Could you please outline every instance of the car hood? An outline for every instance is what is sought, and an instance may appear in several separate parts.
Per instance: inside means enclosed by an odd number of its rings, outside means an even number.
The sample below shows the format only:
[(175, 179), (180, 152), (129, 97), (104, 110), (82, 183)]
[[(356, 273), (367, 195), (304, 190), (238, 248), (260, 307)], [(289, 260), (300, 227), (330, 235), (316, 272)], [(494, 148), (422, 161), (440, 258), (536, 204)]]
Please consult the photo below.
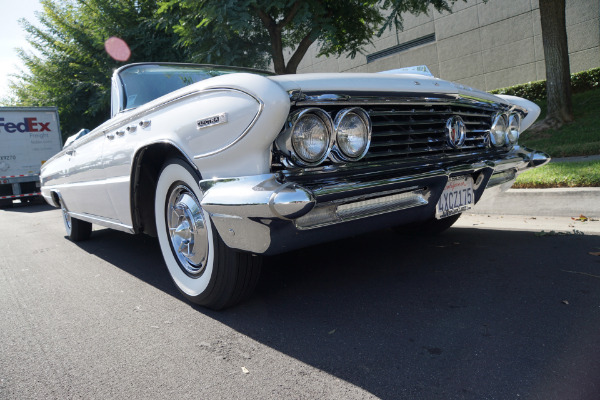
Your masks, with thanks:
[(488, 93), (459, 84), (420, 74), (402, 73), (397, 74), (387, 73), (312, 73), (304, 74), (273, 76), (268, 78), (276, 82), (287, 92), (300, 91), (304, 93), (348, 92), (355, 92), (396, 93), (400, 92), (417, 95), (437, 93), (443, 95), (455, 95), (459, 97), (473, 98), (480, 101), (504, 104), (510, 104), (506, 100)]

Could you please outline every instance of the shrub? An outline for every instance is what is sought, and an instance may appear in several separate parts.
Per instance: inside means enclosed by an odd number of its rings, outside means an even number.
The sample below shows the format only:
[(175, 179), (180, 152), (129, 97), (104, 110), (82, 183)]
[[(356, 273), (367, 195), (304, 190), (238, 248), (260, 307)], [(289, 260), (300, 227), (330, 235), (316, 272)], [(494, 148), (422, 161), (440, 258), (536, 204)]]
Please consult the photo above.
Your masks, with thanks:
[[(492, 90), (489, 93), (496, 94), (503, 94), (512, 95), (525, 98), (533, 101), (538, 100), (542, 100), (546, 98), (546, 80), (540, 80), (517, 85), (509, 87)], [(583, 92), (588, 90), (600, 88), (600, 68), (594, 68), (589, 70), (571, 74), (571, 85), (573, 93)]]

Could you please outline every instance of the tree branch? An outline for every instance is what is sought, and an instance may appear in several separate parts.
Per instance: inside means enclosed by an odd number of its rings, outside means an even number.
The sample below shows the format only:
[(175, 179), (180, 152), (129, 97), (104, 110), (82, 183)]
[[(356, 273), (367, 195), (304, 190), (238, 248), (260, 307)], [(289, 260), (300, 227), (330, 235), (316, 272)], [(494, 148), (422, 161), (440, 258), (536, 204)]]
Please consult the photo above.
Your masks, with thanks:
[(280, 29), (284, 27), (290, 23), (296, 15), (300, 7), (300, 1), (296, 0), (292, 6), (290, 10), (288, 15), (280, 22), (277, 24), (280, 28)]
[(309, 48), (316, 39), (315, 33), (317, 32), (317, 27), (308, 33), (302, 40), (298, 46), (296, 50), (288, 62), (285, 68), (285, 73), (291, 74), (296, 72), (299, 64), (303, 58)]
[(256, 7), (254, 9), (269, 33), (271, 45), (271, 52), (275, 73), (280, 74), (285, 73), (285, 62), (283, 54), (283, 47), (281, 34), (281, 30), (272, 17), (264, 11)]
[(270, 16), (265, 12), (257, 7), (254, 7), (255, 10), (258, 16), (261, 20), (263, 24), (269, 31), (270, 32), (273, 27), (277, 25), (276, 24), (272, 17)]

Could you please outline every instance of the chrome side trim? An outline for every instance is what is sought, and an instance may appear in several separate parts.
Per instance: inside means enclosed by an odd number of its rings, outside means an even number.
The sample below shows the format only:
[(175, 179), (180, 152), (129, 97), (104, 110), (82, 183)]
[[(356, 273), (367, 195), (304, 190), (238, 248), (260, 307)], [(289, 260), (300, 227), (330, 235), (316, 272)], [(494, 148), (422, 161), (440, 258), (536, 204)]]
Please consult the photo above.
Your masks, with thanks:
[(72, 218), (76, 218), (85, 221), (117, 230), (128, 233), (133, 234), (135, 233), (133, 227), (120, 223), (98, 216), (87, 214), (71, 212), (67, 212)]

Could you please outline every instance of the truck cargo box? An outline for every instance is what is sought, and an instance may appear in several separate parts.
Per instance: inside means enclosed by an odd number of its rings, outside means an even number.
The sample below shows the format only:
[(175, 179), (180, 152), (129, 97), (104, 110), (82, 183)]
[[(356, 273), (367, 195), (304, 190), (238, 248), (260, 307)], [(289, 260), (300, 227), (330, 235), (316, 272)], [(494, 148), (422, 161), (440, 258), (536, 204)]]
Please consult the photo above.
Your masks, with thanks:
[(0, 206), (11, 205), (14, 199), (30, 200), (40, 195), (39, 184), (39, 176), (41, 165), (52, 156), (60, 151), (62, 147), (62, 142), (57, 109), (53, 107), (0, 107)]

